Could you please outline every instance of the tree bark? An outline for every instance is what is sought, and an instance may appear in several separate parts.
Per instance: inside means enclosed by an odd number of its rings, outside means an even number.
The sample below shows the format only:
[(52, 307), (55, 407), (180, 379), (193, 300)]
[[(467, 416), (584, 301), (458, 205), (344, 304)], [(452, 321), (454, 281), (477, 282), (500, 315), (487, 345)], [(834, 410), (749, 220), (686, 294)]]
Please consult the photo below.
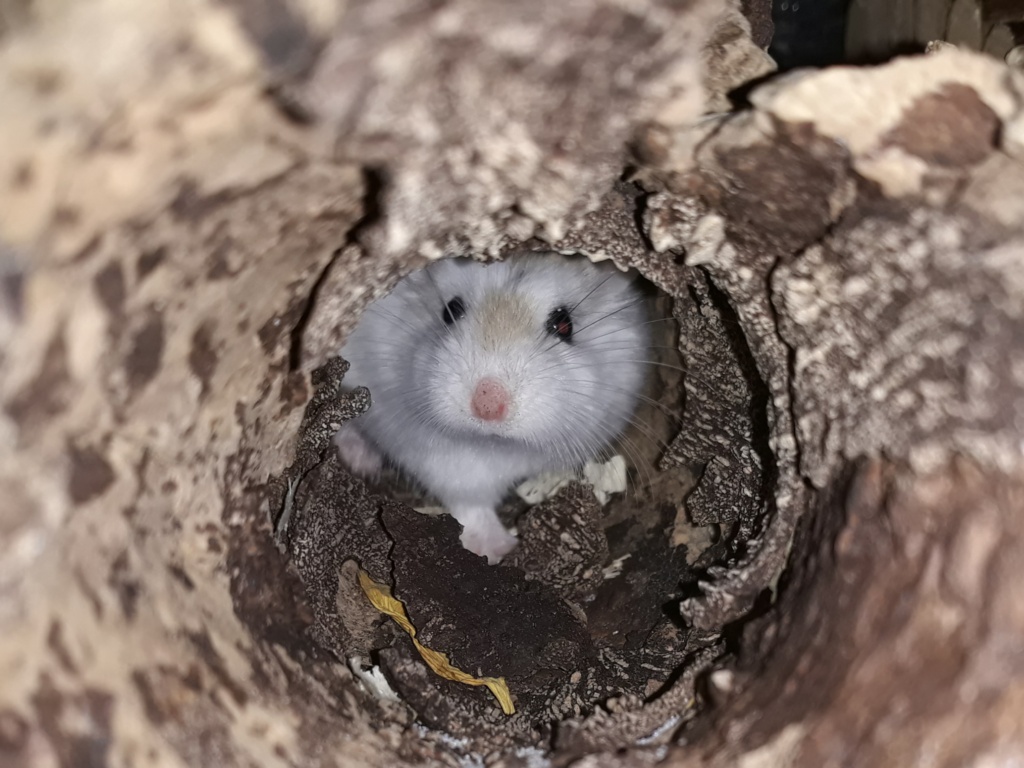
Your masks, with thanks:
[[(363, 307), (407, 271), (443, 253), (495, 255), (528, 241), (633, 265), (674, 298), (689, 341), (686, 421), (727, 435), (727, 449), (684, 432), (666, 459), (699, 471), (694, 507), (739, 532), (679, 609), (687, 623), (725, 647), (703, 644), (669, 689), (649, 701), (621, 701), (563, 724), (563, 736), (542, 747), (477, 754), (486, 764), (629, 765), (999, 765), (1024, 758), (1024, 621), (1017, 586), (1024, 577), (1024, 470), (1024, 119), (1021, 76), (990, 58), (951, 51), (863, 70), (822, 70), (759, 86), (745, 109), (697, 122), (703, 103), (729, 105), (724, 92), (767, 70), (736, 10), (703, 2), (258, 2), (12, 4), (0, 17), (0, 765), (20, 766), (374, 766), (456, 764), (473, 759), (450, 735), (416, 725), (404, 704), (376, 699), (332, 651), (343, 626), (346, 649), (373, 649), (374, 618), (344, 586), (347, 564), (288, 560), (274, 544), (282, 488), (269, 481), (303, 458), (298, 430), (323, 364)], [(717, 402), (699, 380), (732, 384)]]

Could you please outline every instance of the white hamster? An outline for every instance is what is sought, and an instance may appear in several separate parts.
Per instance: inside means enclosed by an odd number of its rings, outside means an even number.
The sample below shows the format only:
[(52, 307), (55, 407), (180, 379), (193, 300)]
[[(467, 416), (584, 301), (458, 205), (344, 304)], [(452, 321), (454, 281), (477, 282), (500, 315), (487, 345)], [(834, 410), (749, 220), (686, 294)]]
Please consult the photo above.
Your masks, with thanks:
[(646, 302), (631, 279), (611, 265), (552, 254), (523, 254), (489, 265), (466, 259), (443, 259), (402, 279), (391, 293), (369, 307), (339, 353), (351, 365), (344, 385), (370, 389), (370, 410), (343, 426), (335, 438), (342, 460), (357, 474), (377, 474), (385, 457), (431, 492), (463, 527), (463, 547), (495, 564), (515, 547), (516, 539), (500, 522), (495, 509), (516, 482), (544, 471), (575, 468), (590, 460), (619, 435), (631, 418), (644, 380), (648, 341)]

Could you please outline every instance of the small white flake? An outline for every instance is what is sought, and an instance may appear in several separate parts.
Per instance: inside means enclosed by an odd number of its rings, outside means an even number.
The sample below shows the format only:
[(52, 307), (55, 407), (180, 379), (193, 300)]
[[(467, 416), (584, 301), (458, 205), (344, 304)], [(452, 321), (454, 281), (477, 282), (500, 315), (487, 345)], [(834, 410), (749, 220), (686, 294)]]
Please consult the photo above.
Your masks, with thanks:
[(621, 573), (625, 561), (631, 557), (631, 553), (627, 553), (611, 562), (610, 564), (603, 569), (602, 574), (603, 579), (607, 580), (618, 577)]
[[(627, 487), (627, 476), (625, 459), (620, 455), (615, 455), (606, 462), (588, 462), (583, 469), (583, 480), (591, 486), (598, 502), (602, 505), (606, 504), (611, 494), (625, 491)], [(517, 495), (531, 506), (551, 498), (571, 482), (578, 479), (575, 472), (568, 470), (556, 472), (547, 472), (523, 482), (516, 489)]]
[(445, 512), (444, 508), (440, 506), (425, 506), (421, 507), (413, 507), (414, 511), (421, 514), (429, 516), (439, 516), (444, 514)]
[(640, 746), (644, 746), (652, 744), (657, 741), (663, 736), (678, 725), (681, 721), (680, 715), (673, 715), (669, 720), (664, 723), (647, 736), (636, 740), (636, 744)]
[(535, 747), (519, 747), (515, 752), (516, 756), (525, 761), (527, 768), (549, 768), (552, 764), (550, 760), (545, 752)]
[(362, 669), (362, 663), (360, 657), (352, 657), (347, 660), (349, 668), (369, 693), (379, 700), (400, 702), (399, 696), (389, 685), (379, 666), (373, 666), (366, 670)]
[(588, 483), (592, 485), (596, 497), (600, 505), (606, 504), (610, 494), (626, 491), (627, 485), (627, 477), (625, 459), (620, 455), (615, 455), (605, 463), (589, 462), (584, 466), (583, 474)]
[(713, 686), (724, 693), (728, 693), (733, 690), (735, 679), (734, 673), (730, 670), (726, 669), (720, 669), (712, 672), (709, 677)]

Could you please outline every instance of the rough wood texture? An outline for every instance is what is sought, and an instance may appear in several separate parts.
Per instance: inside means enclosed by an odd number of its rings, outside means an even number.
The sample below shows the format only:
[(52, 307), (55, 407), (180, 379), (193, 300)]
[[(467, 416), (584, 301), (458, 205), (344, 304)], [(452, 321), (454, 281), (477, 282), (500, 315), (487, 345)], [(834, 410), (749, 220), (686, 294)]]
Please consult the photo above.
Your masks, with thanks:
[[(688, 737), (702, 754), (681, 756), (678, 765), (728, 765), (736, 756), (734, 744), (763, 744), (758, 754), (770, 764), (945, 765), (1022, 755), (1020, 644), (1003, 656), (1021, 614), (999, 596), (1007, 587), (981, 576), (1021, 562), (1019, 519), (1024, 361), (1024, 221), (1021, 77), (988, 58), (949, 51), (865, 71), (837, 70), (805, 75), (754, 92), (755, 113), (726, 117), (697, 149), (695, 167), (683, 173), (655, 167), (644, 172), (648, 188), (664, 190), (649, 202), (647, 222), (654, 247), (703, 266), (731, 301), (770, 394), (768, 417), (777, 467), (776, 510), (742, 564), (713, 574), (704, 595), (683, 605), (695, 621), (719, 620), (744, 596), (770, 590), (778, 599), (764, 617), (745, 626), (738, 668), (724, 679), (714, 722), (701, 723)], [(790, 568), (780, 581), (765, 566), (777, 562), (779, 546), (790, 551)], [(1006, 672), (997, 685), (989, 678), (990, 663)], [(849, 475), (862, 456), (876, 457), (872, 463)]]
[[(4, 4), (0, 39), (0, 764), (15, 766), (373, 766), (459, 764), (613, 766), (1006, 765), (1024, 759), (1022, 458), (1024, 298), (1024, 119), (1021, 78), (992, 60), (951, 52), (872, 69), (813, 72), (756, 90), (751, 110), (687, 128), (695, 116), (696, 66), (716, 8), (700, 2), (336, 3), (324, 0), (157, 3), (102, 0), (88, 3)], [(413, 724), (405, 706), (377, 700), (317, 641), (317, 614), (271, 538), (274, 490), (264, 484), (291, 462), (300, 417), (313, 388), (308, 374), (365, 303), (426, 256), (448, 245), (494, 249), (537, 235), (636, 266), (673, 294), (705, 275), (727, 303), (767, 393), (761, 417), (732, 434), (763, 433), (775, 467), (771, 496), (745, 541), (711, 570), (681, 611), (700, 627), (734, 629), (728, 665), (698, 685), (697, 673), (714, 660), (703, 651), (666, 692), (644, 706), (614, 700), (593, 721), (567, 725), (555, 748), (468, 756), (463, 743)], [(354, 647), (378, 629), (366, 614), (344, 613)], [(608, 194), (627, 162), (646, 192)], [(679, 730), (693, 690), (708, 691), (705, 714)], [(356, 603), (347, 592), (335, 604), (341, 614)]]

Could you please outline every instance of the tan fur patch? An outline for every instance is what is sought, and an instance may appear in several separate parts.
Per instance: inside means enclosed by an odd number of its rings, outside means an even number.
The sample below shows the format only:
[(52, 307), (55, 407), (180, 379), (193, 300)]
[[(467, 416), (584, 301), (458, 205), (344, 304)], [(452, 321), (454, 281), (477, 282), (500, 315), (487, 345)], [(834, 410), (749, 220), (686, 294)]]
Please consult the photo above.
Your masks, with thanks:
[(481, 348), (489, 352), (494, 352), (510, 343), (529, 337), (533, 329), (533, 314), (527, 301), (520, 295), (504, 293), (490, 293), (485, 297), (480, 309), (479, 320), (475, 330)]

